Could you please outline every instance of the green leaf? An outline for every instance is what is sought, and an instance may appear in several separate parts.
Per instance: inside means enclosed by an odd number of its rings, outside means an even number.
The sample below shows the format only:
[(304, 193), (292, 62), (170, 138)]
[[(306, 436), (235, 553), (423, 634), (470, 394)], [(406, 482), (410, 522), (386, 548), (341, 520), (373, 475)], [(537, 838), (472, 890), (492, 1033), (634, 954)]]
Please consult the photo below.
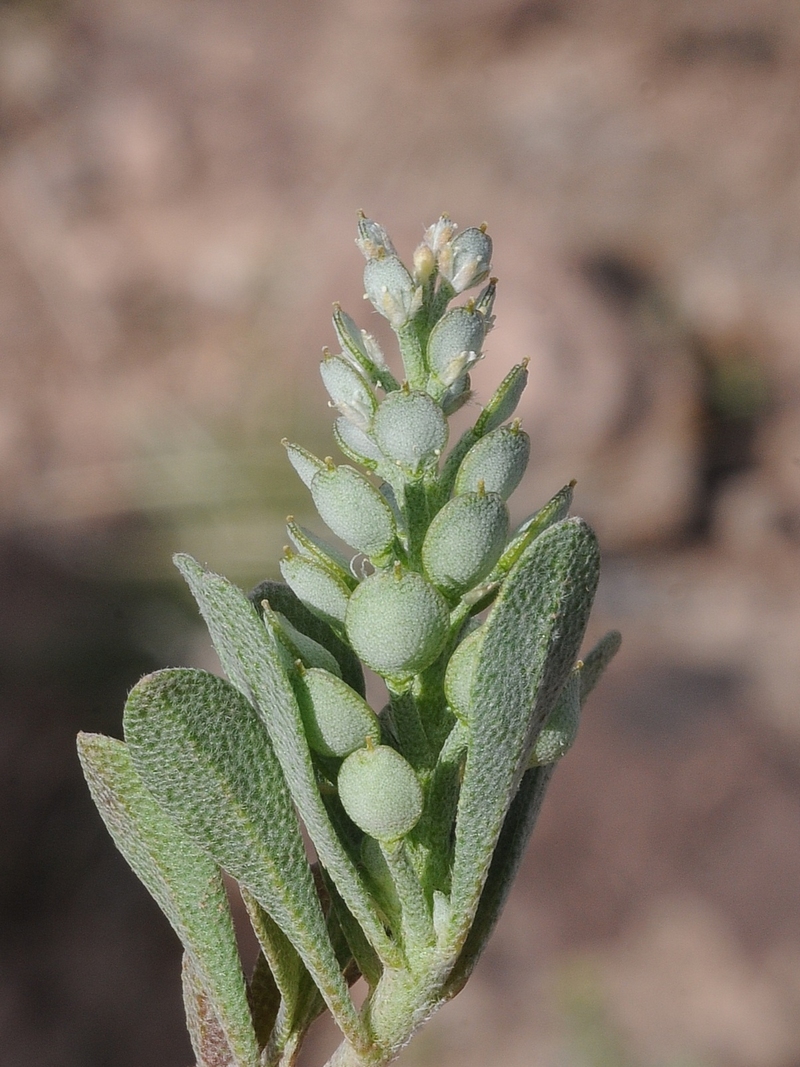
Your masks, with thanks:
[(453, 920), (445, 949), (457, 952), (463, 944), (477, 906), (497, 839), (528, 760), (535, 737), (563, 688), (577, 657), (599, 576), (599, 553), (594, 533), (581, 519), (568, 519), (552, 526), (535, 539), (511, 570), (485, 626), (470, 707), (470, 738), (457, 815), (451, 903)]
[(387, 935), (375, 906), (347, 852), (332, 826), (319, 792), (297, 701), (272, 637), (244, 594), (224, 578), (204, 569), (189, 556), (175, 556), (176, 564), (188, 583), (204, 617), (224, 669), (235, 686), (248, 697), (266, 726), (296, 806), (322, 863), (335, 883), (342, 897), (384, 963), (389, 966), (398, 966), (403, 961), (398, 949)]
[(259, 615), (263, 615), (262, 601), (266, 600), (274, 610), (284, 615), (297, 630), (311, 638), (331, 652), (339, 664), (343, 680), (364, 698), (365, 686), (363, 672), (360, 662), (348, 645), (335, 633), (333, 629), (305, 606), (286, 583), (266, 580), (255, 587), (249, 594), (249, 598), (255, 607)]
[(350, 1040), (358, 1043), (363, 1032), (330, 943), (292, 803), (268, 735), (255, 710), (230, 683), (203, 671), (171, 668), (146, 677), (134, 687), (126, 703), (124, 723), (131, 756), (148, 789), (179, 826), (261, 903), (295, 946), (318, 985), (339, 1026)]
[(444, 996), (449, 1000), (462, 989), (484, 949), (500, 915), (517, 874), (555, 766), (551, 765), (530, 769), (524, 776), (507, 815), (494, 853), (475, 917), (457, 961), (449, 977)]
[(580, 689), (580, 700), (583, 704), (600, 679), (609, 664), (619, 650), (622, 640), (621, 634), (616, 630), (611, 630), (604, 635), (583, 659), (583, 665), (580, 675), (581, 682)]
[(99, 735), (79, 734), (78, 751), (91, 794), (116, 845), (166, 915), (185, 948), (208, 1006), (203, 1018), (215, 1018), (232, 1060), (207, 1060), (208, 1064), (257, 1065), (258, 1055), (228, 902), (220, 871), (210, 856), (195, 846), (159, 806), (136, 771), (127, 748), (121, 741)]
[(237, 1063), (196, 966), (189, 954), (185, 953), (183, 958), (182, 973), (183, 999), (187, 1023), (187, 1027), (198, 1067), (237, 1067)]

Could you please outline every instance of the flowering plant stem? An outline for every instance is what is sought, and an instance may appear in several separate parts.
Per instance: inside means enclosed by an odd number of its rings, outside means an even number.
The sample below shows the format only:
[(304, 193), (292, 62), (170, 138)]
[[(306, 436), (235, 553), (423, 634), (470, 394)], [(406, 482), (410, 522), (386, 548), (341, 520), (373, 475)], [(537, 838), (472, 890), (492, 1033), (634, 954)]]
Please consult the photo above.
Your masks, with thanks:
[[(328, 1010), (343, 1034), (328, 1067), (382, 1067), (392, 1061), (422, 1023), (463, 987), (491, 933), (521, 860), (555, 764), (574, 741), (582, 705), (620, 644), (617, 632), (608, 633), (581, 661), (578, 657), (600, 569), (596, 539), (584, 521), (569, 516), (573, 482), (513, 531), (506, 505), (528, 465), (530, 441), (513, 414), (527, 379), (527, 360), (513, 368), (448, 455), (449, 416), (472, 397), (470, 377), (492, 325), (497, 280), (489, 278), (492, 244), (484, 226), (459, 231), (446, 215), (428, 228), (408, 270), (382, 227), (360, 215), (357, 243), (365, 256), (365, 293), (397, 335), (403, 372), (393, 375), (376, 340), (335, 305), (333, 321), (341, 353), (326, 352), (320, 371), (338, 415), (333, 434), (351, 465), (337, 465), (285, 441), (290, 461), (310, 492), (321, 518), (348, 552), (287, 519), (290, 547), (280, 565), (284, 582), (264, 582), (249, 595), (187, 556), (175, 557), (205, 620), (228, 680), (198, 670), (169, 669), (144, 677), (129, 694), (124, 714), (125, 742), (82, 733), (78, 748), (92, 796), (117, 845), (164, 911), (184, 946), (184, 1002), (198, 1067), (288, 1067), (295, 1062), (309, 1025)], [(261, 949), (253, 974), (242, 973), (222, 871), (237, 881)], [(366, 702), (363, 665), (384, 679), (389, 700), (379, 712)], [(358, 1011), (347, 988), (361, 975), (369, 991)], [(319, 859), (310, 865), (303, 842), (302, 823)], [(482, 284), (477, 297), (450, 308), (455, 297)]]

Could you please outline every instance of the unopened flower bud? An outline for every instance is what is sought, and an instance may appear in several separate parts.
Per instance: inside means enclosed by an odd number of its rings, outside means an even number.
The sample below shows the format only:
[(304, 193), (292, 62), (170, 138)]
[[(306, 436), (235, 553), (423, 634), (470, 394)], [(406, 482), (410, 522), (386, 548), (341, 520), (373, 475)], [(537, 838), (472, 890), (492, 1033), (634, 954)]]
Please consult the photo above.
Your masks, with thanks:
[(298, 598), (311, 610), (328, 623), (339, 624), (344, 621), (347, 604), (351, 591), (348, 585), (319, 563), (304, 556), (292, 553), (286, 556), (280, 563), (280, 570), (286, 582)]
[(385, 458), (372, 437), (342, 416), (334, 424), (333, 431), (334, 437), (339, 447), (348, 458), (373, 471)]
[(442, 250), (449, 244), (457, 230), (457, 226), (450, 218), (447, 214), (442, 214), (436, 223), (427, 228), (424, 235), (424, 242), (432, 251), (437, 258)]
[(538, 734), (529, 763), (530, 767), (544, 765), (556, 762), (570, 749), (577, 735), (579, 725), (581, 705), (580, 694), (580, 665), (571, 674), (555, 706)]
[(500, 427), (478, 440), (468, 451), (459, 468), (454, 487), (455, 494), (475, 492), (482, 483), (487, 493), (497, 493), (505, 500), (513, 493), (525, 473), (530, 453), (530, 437), (515, 423), (510, 426)]
[(380, 744), (381, 732), (378, 718), (363, 698), (334, 673), (327, 670), (309, 669), (293, 682), (309, 747), (321, 756), (342, 758), (369, 742), (373, 745)]
[(387, 366), (383, 352), (374, 337), (359, 328), (352, 318), (343, 311), (340, 305), (336, 302), (333, 313), (333, 326), (344, 356), (351, 358), (373, 384), (380, 384), (386, 391), (397, 386), (397, 385)]
[(440, 403), (443, 413), (447, 416), (452, 415), (464, 405), (472, 396), (470, 375), (465, 374), (450, 385), (441, 396)]
[(497, 493), (475, 492), (453, 497), (435, 516), (428, 530), (422, 546), (422, 562), (427, 576), (446, 596), (453, 597), (472, 587), (491, 571), (501, 554), (507, 538), (509, 521), (507, 508), (502, 498)]
[(384, 228), (364, 215), (363, 212), (359, 212), (358, 223), (358, 236), (355, 242), (368, 260), (388, 255), (395, 256), (396, 252), (392, 242)]
[(370, 428), (377, 406), (377, 400), (363, 376), (351, 364), (341, 357), (328, 354), (320, 366), (321, 377), (332, 402), (342, 415), (360, 429), (365, 431)]
[(396, 534), (394, 518), (389, 506), (376, 488), (361, 474), (352, 467), (345, 465), (322, 470), (312, 481), (311, 490), (315, 505), (322, 519), (335, 534), (358, 551), (374, 559), (383, 557), (391, 550)]
[(449, 626), (449, 611), (447, 603), (435, 587), (417, 572), (405, 570), (397, 563), (392, 570), (375, 572), (364, 580), (352, 594), (345, 621), (348, 637), (354, 652), (373, 670), (385, 677), (400, 676), (422, 671), (435, 660), (444, 646)]
[(422, 815), (423, 793), (413, 768), (401, 754), (388, 745), (360, 748), (349, 755), (340, 768), (337, 783), (340, 800), (348, 816), (364, 833), (384, 843), (397, 841), (409, 833)]
[(445, 313), (433, 328), (428, 342), (426, 355), (428, 368), (437, 381), (447, 388), (464, 374), (480, 357), (485, 334), (485, 321), (483, 315), (469, 306), (454, 308)]
[(413, 477), (423, 468), (435, 465), (447, 442), (448, 432), (447, 421), (439, 405), (426, 393), (419, 391), (398, 390), (388, 395), (379, 406), (373, 424), (373, 435), (384, 456)]
[(422, 305), (423, 292), (421, 287), (416, 285), (405, 267), (395, 255), (387, 255), (381, 258), (368, 260), (364, 272), (364, 285), (366, 294), (376, 310), (386, 318), (394, 329), (399, 329), (406, 325), (419, 310)]
[(480, 653), (486, 628), (478, 626), (459, 643), (449, 660), (444, 681), (444, 691), (449, 706), (455, 716), (466, 726), (469, 722), (471, 698)]
[(488, 285), (482, 290), (475, 302), (475, 309), (483, 314), (487, 333), (493, 328), (495, 320), (493, 313), (493, 309), (496, 295), (497, 282), (498, 278), (491, 278)]
[(301, 554), (313, 559), (330, 570), (347, 584), (355, 585), (355, 580), (352, 576), (349, 567), (349, 561), (339, 550), (296, 522), (293, 516), (288, 516), (286, 526), (287, 533), (295, 549)]
[(436, 261), (434, 253), (427, 244), (423, 242), (417, 248), (414, 253), (413, 258), (414, 271), (413, 276), (418, 285), (424, 285), (435, 271), (436, 267)]
[(480, 283), (488, 276), (491, 266), (492, 244), (491, 239), (482, 227), (471, 227), (464, 230), (451, 240), (447, 254), (440, 254), (438, 263), (440, 272), (450, 283), (456, 295)]

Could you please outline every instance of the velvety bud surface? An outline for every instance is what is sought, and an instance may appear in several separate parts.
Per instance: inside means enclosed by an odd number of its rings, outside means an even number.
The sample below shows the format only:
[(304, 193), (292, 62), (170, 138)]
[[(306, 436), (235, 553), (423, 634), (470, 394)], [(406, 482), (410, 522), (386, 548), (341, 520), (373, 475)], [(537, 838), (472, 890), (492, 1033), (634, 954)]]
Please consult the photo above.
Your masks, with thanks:
[(326, 670), (308, 669), (296, 680), (295, 687), (307, 740), (311, 749), (322, 756), (343, 758), (367, 743), (378, 745), (381, 738), (380, 724), (376, 715), (365, 701), (337, 675)]
[(454, 497), (436, 515), (429, 528), (422, 546), (422, 560), (425, 571), (431, 581), (447, 595), (457, 595), (473, 586), (489, 573), (503, 551), (508, 533), (509, 521), (507, 508), (501, 496), (495, 493), (470, 492)]
[(367, 296), (377, 311), (385, 317), (395, 329), (402, 327), (414, 316), (421, 306), (422, 290), (415, 285), (410, 274), (400, 260), (394, 255), (387, 255), (380, 258), (370, 259), (365, 266), (364, 275), (364, 287)]
[(447, 443), (448, 433), (447, 421), (439, 405), (427, 393), (399, 390), (388, 395), (380, 405), (374, 420), (373, 433), (377, 443), (385, 457), (412, 475), (418, 473), (421, 468), (435, 464)]
[(327, 356), (320, 365), (320, 371), (323, 382), (332, 402), (342, 415), (362, 430), (369, 430), (377, 405), (377, 400), (364, 377), (348, 362), (340, 356)]
[(348, 637), (355, 652), (367, 665), (383, 676), (401, 675), (421, 671), (435, 660), (441, 651), (447, 636), (449, 621), (449, 607), (437, 589), (420, 574), (398, 568), (375, 572), (359, 585), (349, 601), (345, 621)]
[(392, 547), (396, 532), (394, 518), (388, 504), (378, 491), (366, 478), (349, 465), (322, 470), (312, 481), (311, 490), (315, 505), (322, 519), (334, 533), (348, 544), (371, 558), (381, 557)]
[(449, 706), (454, 714), (462, 723), (467, 724), (469, 719), (470, 703), (473, 684), (482, 642), (485, 632), (482, 627), (478, 627), (462, 639), (448, 662), (444, 683), (444, 691)]
[(346, 608), (350, 592), (349, 587), (323, 566), (315, 561), (299, 555), (292, 555), (283, 559), (280, 563), (281, 572), (285, 580), (297, 597), (309, 608), (328, 622), (339, 623), (344, 621)]
[(456, 477), (454, 492), (458, 494), (476, 491), (482, 482), (487, 493), (497, 493), (504, 499), (508, 498), (521, 481), (526, 469), (530, 453), (530, 437), (517, 426), (499, 428), (477, 441), (467, 453), (462, 462)]
[(404, 837), (417, 823), (422, 813), (423, 797), (421, 787), (412, 767), (401, 754), (390, 747), (382, 746), (360, 748), (348, 756), (340, 769), (337, 782), (340, 800), (349, 817), (363, 832), (382, 842), (392, 842)]
[(449, 386), (458, 378), (479, 358), (485, 336), (485, 320), (481, 313), (468, 307), (456, 307), (445, 313), (432, 330), (427, 347), (427, 361), (430, 372), (445, 386)]

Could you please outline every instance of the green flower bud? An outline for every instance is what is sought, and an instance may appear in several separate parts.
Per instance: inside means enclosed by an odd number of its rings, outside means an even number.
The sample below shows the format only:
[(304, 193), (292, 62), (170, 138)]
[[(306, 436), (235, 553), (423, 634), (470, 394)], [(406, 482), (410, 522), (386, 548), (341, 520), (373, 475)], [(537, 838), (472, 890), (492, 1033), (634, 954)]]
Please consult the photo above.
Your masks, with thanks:
[(483, 315), (469, 306), (454, 308), (445, 313), (432, 329), (427, 348), (427, 365), (434, 379), (443, 386), (449, 386), (466, 372), (480, 357), (486, 330), (486, 325)]
[(444, 681), (444, 690), (448, 705), (457, 719), (467, 726), (469, 720), (471, 696), (479, 657), (485, 632), (484, 627), (477, 626), (464, 637), (454, 651), (448, 663)]
[(383, 677), (402, 676), (422, 671), (436, 659), (445, 644), (449, 626), (449, 611), (447, 603), (438, 590), (419, 574), (396, 565), (392, 570), (375, 572), (364, 580), (353, 593), (348, 604), (345, 623), (350, 644), (361, 660)]
[(332, 402), (342, 415), (360, 429), (366, 431), (370, 428), (377, 406), (377, 400), (361, 373), (342, 357), (327, 354), (320, 366), (321, 377)]
[(281, 442), (287, 451), (288, 457), (296, 472), (306, 486), (310, 489), (312, 481), (316, 474), (325, 469), (325, 464), (310, 452), (298, 445), (291, 443), (285, 438)]
[(388, 255), (396, 255), (396, 251), (389, 236), (383, 227), (365, 216), (363, 212), (359, 212), (358, 219), (358, 235), (356, 243), (366, 258), (369, 260)]
[(440, 252), (438, 260), (439, 271), (450, 283), (456, 295), (478, 284), (488, 277), (491, 266), (492, 240), (485, 231), (485, 226), (467, 228), (455, 237)]
[(342, 758), (366, 744), (379, 745), (381, 737), (380, 725), (376, 715), (365, 701), (336, 674), (323, 669), (309, 669), (296, 679), (294, 685), (309, 747), (321, 756)]
[(333, 655), (323, 646), (313, 639), (297, 630), (284, 615), (271, 609), (267, 600), (262, 602), (263, 619), (266, 627), (278, 640), (289, 655), (289, 662), (294, 663), (299, 660), (306, 667), (321, 668), (335, 675), (341, 675), (341, 668)]
[(388, 746), (381, 745), (358, 749), (346, 758), (340, 769), (337, 782), (340, 800), (348, 816), (364, 833), (382, 842), (393, 842), (407, 835), (421, 817), (423, 802), (422, 790), (414, 770), (401, 754)]
[(347, 604), (350, 594), (350, 588), (327, 568), (316, 561), (293, 553), (286, 556), (280, 563), (281, 572), (286, 582), (298, 598), (311, 610), (326, 621), (335, 625), (344, 622)]
[(506, 500), (518, 485), (526, 470), (530, 452), (530, 437), (520, 429), (517, 422), (508, 427), (501, 427), (477, 441), (469, 450), (462, 461), (457, 474), (454, 489), (455, 494), (474, 492), (482, 482), (487, 493), (497, 493)]
[(337, 549), (329, 544), (312, 532), (301, 526), (294, 520), (293, 516), (288, 516), (286, 525), (287, 533), (294, 547), (303, 555), (315, 560), (352, 588), (357, 582), (350, 569), (350, 561)]
[(346, 457), (374, 471), (380, 463), (385, 462), (385, 458), (372, 437), (360, 429), (345, 417), (341, 417), (334, 423), (333, 434), (337, 444)]
[(384, 456), (412, 477), (417, 475), (423, 467), (435, 466), (447, 442), (448, 432), (447, 421), (439, 405), (426, 393), (403, 389), (389, 394), (380, 404), (374, 420), (373, 435)]
[(475, 425), (475, 432), (477, 436), (482, 436), (499, 426), (512, 416), (515, 410), (527, 383), (528, 377), (527, 367), (530, 360), (526, 359), (519, 364), (512, 368), (483, 410)]
[(570, 749), (577, 735), (580, 717), (581, 704), (580, 697), (580, 681), (581, 665), (579, 664), (570, 676), (556, 704), (539, 733), (529, 763), (530, 767), (554, 763)]
[(413, 276), (416, 283), (420, 285), (426, 283), (436, 269), (436, 261), (435, 256), (429, 246), (423, 242), (416, 249), (413, 256), (414, 271)]
[(502, 553), (508, 533), (509, 520), (507, 508), (500, 494), (479, 492), (461, 494), (450, 500), (436, 515), (430, 525), (422, 545), (422, 561), (425, 572), (432, 582), (448, 596), (456, 596), (473, 586), (489, 573)]
[(396, 533), (395, 522), (390, 508), (379, 492), (366, 478), (353, 468), (348, 466), (330, 467), (315, 475), (311, 487), (312, 497), (322, 519), (337, 536), (372, 559), (379, 559), (386, 556), (393, 546)]
[(364, 287), (367, 296), (377, 311), (387, 319), (394, 329), (399, 329), (406, 325), (422, 307), (423, 289), (416, 285), (405, 267), (395, 255), (387, 255), (383, 257), (368, 260), (364, 272)]

